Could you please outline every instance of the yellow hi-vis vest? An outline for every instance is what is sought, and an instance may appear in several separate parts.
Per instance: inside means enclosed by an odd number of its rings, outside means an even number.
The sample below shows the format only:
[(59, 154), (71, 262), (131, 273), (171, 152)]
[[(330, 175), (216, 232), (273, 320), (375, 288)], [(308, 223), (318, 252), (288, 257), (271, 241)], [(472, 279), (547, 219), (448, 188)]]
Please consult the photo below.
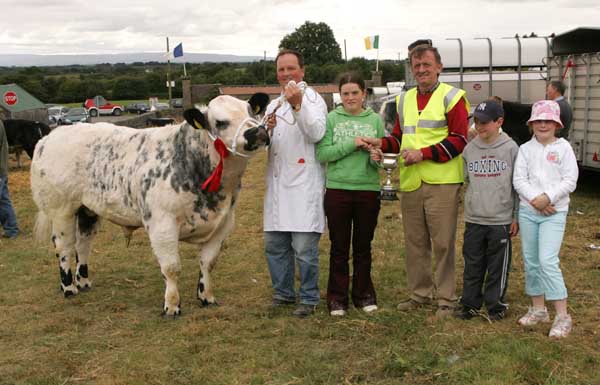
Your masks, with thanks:
[[(448, 136), (447, 114), (461, 98), (465, 98), (467, 113), (470, 107), (465, 95), (465, 91), (441, 82), (433, 93), (424, 110), (419, 115), (417, 100), (417, 86), (396, 98), (399, 121), (402, 133), (401, 149), (419, 149), (439, 143)], [(406, 192), (417, 190), (423, 181), (429, 184), (443, 184), (460, 183), (464, 182), (463, 173), (463, 162), (461, 155), (443, 163), (426, 160), (406, 167), (403, 162), (400, 162), (400, 190)]]

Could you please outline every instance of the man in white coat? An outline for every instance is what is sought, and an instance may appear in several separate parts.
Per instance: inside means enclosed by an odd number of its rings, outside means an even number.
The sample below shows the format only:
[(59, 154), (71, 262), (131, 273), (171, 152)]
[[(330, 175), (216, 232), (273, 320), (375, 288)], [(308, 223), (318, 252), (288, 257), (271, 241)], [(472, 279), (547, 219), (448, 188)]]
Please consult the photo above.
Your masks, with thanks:
[(320, 297), (318, 285), (319, 268), (318, 243), (325, 227), (323, 201), (325, 180), (323, 167), (316, 159), (316, 145), (325, 134), (327, 108), (323, 98), (311, 88), (297, 86), (304, 78), (304, 65), (302, 55), (294, 50), (282, 50), (276, 58), (277, 76), (285, 101), (281, 104), (277, 98), (267, 107), (266, 114), (272, 114), (267, 126), (273, 131), (269, 149), (264, 206), (264, 232), (265, 252), (272, 281), (274, 307), (296, 304), (295, 277), (295, 265), (297, 261), (300, 275), (299, 304), (292, 314), (298, 317), (305, 317), (313, 314)]

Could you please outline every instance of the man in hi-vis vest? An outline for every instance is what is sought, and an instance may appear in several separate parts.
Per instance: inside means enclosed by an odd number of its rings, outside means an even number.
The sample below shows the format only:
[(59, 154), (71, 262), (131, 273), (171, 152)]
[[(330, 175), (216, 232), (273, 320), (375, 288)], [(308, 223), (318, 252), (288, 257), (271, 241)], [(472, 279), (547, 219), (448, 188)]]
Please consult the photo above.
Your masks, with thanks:
[[(385, 152), (400, 153), (400, 177), (401, 203), (406, 251), (406, 266), (408, 286), (411, 296), (398, 305), (399, 310), (408, 311), (430, 303), (436, 298), (438, 307), (436, 317), (441, 318), (451, 315), (457, 300), (455, 290), (455, 244), (460, 188), (463, 181), (463, 166), (461, 154), (467, 142), (469, 105), (465, 95), (465, 91), (437, 81), (443, 67), (440, 56), (436, 48), (420, 40), (409, 47), (409, 57), (412, 71), (418, 86), (397, 97), (397, 116), (392, 135), (371, 143)], [(431, 271), (431, 256), (433, 250), (435, 273)]]

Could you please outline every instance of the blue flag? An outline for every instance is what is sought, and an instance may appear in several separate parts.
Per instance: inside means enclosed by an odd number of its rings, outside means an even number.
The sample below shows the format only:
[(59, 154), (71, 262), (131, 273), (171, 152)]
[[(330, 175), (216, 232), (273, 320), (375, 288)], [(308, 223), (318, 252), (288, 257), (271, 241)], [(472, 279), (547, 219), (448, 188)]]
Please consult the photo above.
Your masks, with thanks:
[(179, 57), (183, 56), (183, 52), (182, 43), (181, 43), (175, 47), (173, 53), (174, 58)]

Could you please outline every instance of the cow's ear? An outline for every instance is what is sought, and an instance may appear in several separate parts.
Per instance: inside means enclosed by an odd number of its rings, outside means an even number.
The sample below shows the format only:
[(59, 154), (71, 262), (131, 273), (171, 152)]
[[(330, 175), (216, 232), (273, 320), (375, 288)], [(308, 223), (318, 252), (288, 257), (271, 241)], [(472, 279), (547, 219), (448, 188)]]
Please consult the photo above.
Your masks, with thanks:
[(187, 122), (192, 126), (197, 129), (209, 129), (207, 120), (203, 113), (195, 108), (184, 111), (184, 117)]
[(263, 113), (270, 100), (269, 96), (265, 93), (260, 92), (253, 95), (252, 95), (248, 102), (250, 104), (252, 111), (255, 115), (259, 115)]

